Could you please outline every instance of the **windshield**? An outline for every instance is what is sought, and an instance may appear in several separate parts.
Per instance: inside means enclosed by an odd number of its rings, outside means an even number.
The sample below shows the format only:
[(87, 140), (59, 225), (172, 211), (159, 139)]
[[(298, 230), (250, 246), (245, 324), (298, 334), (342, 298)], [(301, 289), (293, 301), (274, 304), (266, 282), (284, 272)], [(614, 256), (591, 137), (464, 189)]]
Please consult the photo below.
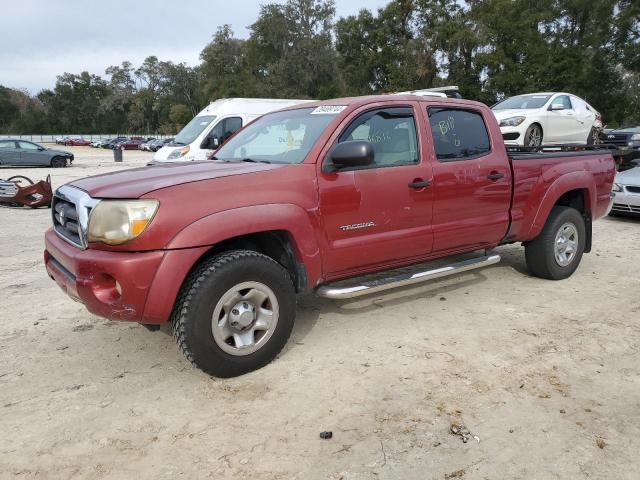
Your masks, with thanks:
[(174, 139), (174, 143), (187, 145), (193, 142), (202, 132), (216, 117), (211, 115), (209, 116), (196, 116), (182, 129)]
[(239, 132), (219, 149), (215, 155), (215, 159), (224, 160), (259, 161), (269, 163), (301, 163), (326, 127), (344, 107), (329, 109), (325, 107), (307, 108), (271, 113), (258, 119)]
[(550, 95), (522, 95), (509, 98), (497, 104), (492, 107), (493, 110), (512, 109), (536, 109), (544, 106), (550, 97)]

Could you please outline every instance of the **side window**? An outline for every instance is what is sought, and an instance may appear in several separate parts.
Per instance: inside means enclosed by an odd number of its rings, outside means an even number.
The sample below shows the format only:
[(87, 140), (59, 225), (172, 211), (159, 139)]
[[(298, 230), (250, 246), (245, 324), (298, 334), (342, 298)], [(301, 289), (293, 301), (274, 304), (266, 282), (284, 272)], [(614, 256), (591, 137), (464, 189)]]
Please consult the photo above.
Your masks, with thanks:
[(573, 107), (570, 98), (566, 95), (562, 95), (557, 97), (552, 101), (552, 108), (555, 107), (560, 106), (564, 108), (566, 110), (571, 110)]
[(223, 137), (223, 142), (227, 140), (231, 136), (238, 130), (242, 127), (242, 118), (238, 117), (231, 117), (224, 120)]
[(29, 142), (19, 141), (18, 144), (19, 144), (19, 148), (27, 150), (38, 150), (38, 146), (34, 144)]
[(412, 108), (403, 107), (397, 108), (393, 107), (366, 112), (357, 117), (345, 130), (337, 141), (367, 140), (373, 144), (374, 154), (374, 167), (396, 166), (417, 164), (419, 160), (416, 126)]
[(0, 141), (0, 148), (5, 149), (15, 149), (15, 142), (13, 141)]
[(432, 132), (437, 160), (441, 162), (472, 159), (488, 154), (491, 149), (490, 139), (481, 113), (470, 110), (433, 107), (428, 109), (428, 114)]
[(217, 123), (210, 132), (205, 140), (207, 142), (208, 148), (214, 148), (213, 139), (218, 139), (218, 146), (222, 144), (239, 129), (242, 127), (242, 119), (239, 117), (231, 117), (222, 120)]

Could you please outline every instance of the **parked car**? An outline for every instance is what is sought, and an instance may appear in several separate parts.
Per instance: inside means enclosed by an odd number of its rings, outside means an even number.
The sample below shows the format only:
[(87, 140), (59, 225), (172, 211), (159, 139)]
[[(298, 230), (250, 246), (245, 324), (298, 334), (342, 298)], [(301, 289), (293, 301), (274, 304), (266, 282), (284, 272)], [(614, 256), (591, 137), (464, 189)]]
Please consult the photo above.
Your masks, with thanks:
[[(492, 110), (478, 102), (428, 96), (381, 95), (308, 103), (267, 114), (250, 123), (216, 151), (213, 161), (137, 169), (72, 181), (58, 189), (53, 200), (54, 219), (45, 236), (45, 264), (48, 273), (67, 294), (83, 303), (95, 315), (156, 325), (171, 321), (179, 346), (190, 361), (210, 374), (226, 377), (242, 374), (268, 364), (286, 344), (294, 322), (297, 293), (312, 291), (323, 297), (337, 299), (354, 297), (496, 263), (501, 257), (491, 250), (497, 245), (524, 242), (527, 267), (536, 276), (556, 280), (567, 278), (578, 268), (583, 253), (591, 251), (591, 221), (609, 213), (615, 168), (611, 153), (605, 151), (507, 153)], [(393, 269), (441, 258), (447, 265), (401, 273)], [(63, 221), (70, 216), (79, 219), (79, 226)], [(375, 281), (361, 275), (378, 272)], [(468, 254), (464, 260), (453, 254)]]
[(137, 150), (139, 146), (143, 143), (143, 140), (139, 139), (132, 139), (134, 138), (122, 141), (115, 144), (114, 149), (127, 150)]
[(156, 141), (156, 139), (154, 138), (148, 138), (140, 144), (138, 148), (143, 151), (152, 151), (151, 148), (151, 143)]
[(64, 144), (66, 146), (89, 146), (92, 142), (81, 137), (73, 137), (68, 139), (67, 139)]
[(615, 145), (621, 148), (627, 149), (640, 150), (640, 126), (634, 127), (623, 127), (615, 129), (608, 129), (602, 133), (600, 138), (602, 142), (611, 145)]
[(612, 215), (621, 215), (640, 216), (640, 167), (636, 167), (625, 171), (616, 173), (613, 189), (615, 196), (613, 206), (611, 212)]
[(542, 145), (565, 144), (577, 144), (581, 145), (599, 143), (599, 133), (603, 126), (601, 115), (590, 105), (582, 99), (572, 94), (559, 92), (547, 92), (515, 96), (498, 103), (492, 109), (499, 123), (503, 138), (506, 144), (536, 147)]
[(264, 99), (252, 99), (232, 98), (230, 99), (220, 99), (210, 104), (195, 117), (178, 133), (173, 142), (159, 149), (153, 157), (151, 164), (167, 162), (196, 161), (204, 160), (229, 137), (244, 125), (266, 113), (305, 102), (310, 100)]
[(102, 148), (108, 148), (113, 149), (115, 145), (119, 143), (128, 139), (128, 137), (122, 136), (118, 136), (102, 144)]
[(67, 136), (58, 136), (56, 137), (55, 138), (55, 143), (58, 144), (63, 144), (71, 137)]
[(50, 149), (36, 143), (24, 140), (16, 139), (0, 139), (0, 165), (23, 166), (50, 166), (56, 168), (67, 166), (67, 162), (70, 164), (74, 161), (74, 155), (70, 152), (54, 149)]

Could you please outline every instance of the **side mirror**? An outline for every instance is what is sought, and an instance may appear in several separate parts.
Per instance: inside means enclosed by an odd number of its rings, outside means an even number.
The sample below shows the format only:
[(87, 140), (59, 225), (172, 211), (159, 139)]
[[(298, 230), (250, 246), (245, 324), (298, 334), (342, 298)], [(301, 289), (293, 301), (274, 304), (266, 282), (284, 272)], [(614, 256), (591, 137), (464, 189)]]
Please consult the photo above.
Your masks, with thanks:
[(565, 108), (563, 105), (555, 104), (557, 105), (552, 104), (549, 108), (550, 111), (558, 111), (565, 110)]
[(40, 146), (38, 148), (39, 151), (43, 151), (46, 150), (44, 147)]
[(372, 143), (368, 141), (358, 140), (338, 143), (332, 147), (328, 154), (328, 160), (323, 167), (323, 171), (328, 172), (332, 172), (347, 168), (360, 167), (373, 164), (375, 155)]
[(220, 143), (218, 137), (206, 137), (201, 146), (202, 149), (216, 149), (219, 147)]

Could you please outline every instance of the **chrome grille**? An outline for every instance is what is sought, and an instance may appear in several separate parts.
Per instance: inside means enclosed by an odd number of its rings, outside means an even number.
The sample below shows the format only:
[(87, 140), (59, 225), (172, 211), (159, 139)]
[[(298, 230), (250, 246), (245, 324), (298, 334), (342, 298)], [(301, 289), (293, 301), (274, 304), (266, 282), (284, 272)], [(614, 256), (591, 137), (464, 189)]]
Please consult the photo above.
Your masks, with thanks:
[(629, 139), (629, 134), (604, 134), (602, 139), (605, 144), (615, 145), (620, 146), (627, 146)]
[(52, 205), (53, 222), (56, 232), (79, 247), (82, 247), (81, 235), (81, 231), (79, 226), (77, 209), (75, 204), (57, 197), (54, 197)]
[(67, 241), (80, 248), (87, 249), (86, 234), (89, 220), (89, 216), (91, 211), (99, 201), (90, 197), (86, 192), (70, 186), (65, 185), (56, 190), (55, 194), (52, 201), (52, 217), (54, 229), (59, 236)]
[(636, 206), (616, 203), (614, 203), (612, 208), (612, 212), (625, 213), (629, 213), (640, 214), (640, 206)]
[(0, 181), (0, 198), (13, 198), (17, 194), (18, 190), (16, 183), (12, 182), (4, 181)]

